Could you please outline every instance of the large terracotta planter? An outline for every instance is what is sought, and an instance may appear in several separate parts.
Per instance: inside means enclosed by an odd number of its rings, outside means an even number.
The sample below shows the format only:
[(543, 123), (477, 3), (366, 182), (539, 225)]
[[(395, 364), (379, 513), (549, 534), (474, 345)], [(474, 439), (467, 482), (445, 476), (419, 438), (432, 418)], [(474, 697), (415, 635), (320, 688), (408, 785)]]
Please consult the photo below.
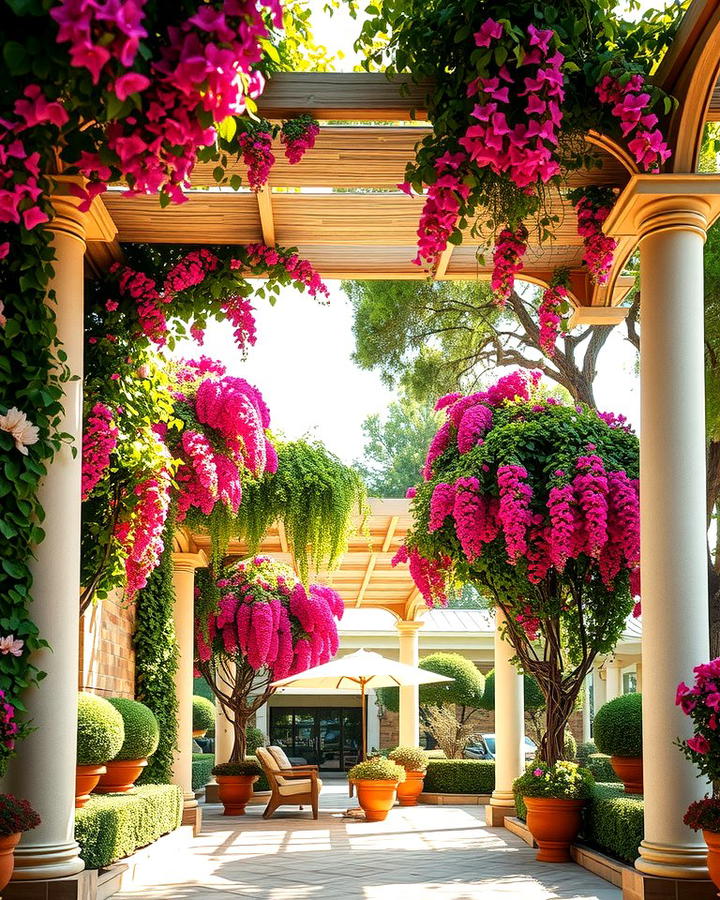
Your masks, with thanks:
[(356, 788), (358, 801), (368, 821), (383, 821), (394, 804), (398, 783), (394, 781), (382, 780), (368, 780), (362, 779), (354, 782)]
[(98, 785), (95, 789), (96, 793), (127, 793), (134, 789), (135, 782), (142, 772), (143, 768), (147, 766), (147, 758), (131, 760), (114, 760), (106, 763), (106, 772), (101, 775)]
[(581, 811), (584, 804), (584, 800), (524, 797), (527, 808), (527, 825), (539, 847), (536, 860), (546, 862), (567, 862), (571, 859), (569, 849), (576, 838), (581, 826)]
[(627, 757), (611, 756), (610, 761), (613, 769), (624, 785), (625, 792), (629, 794), (643, 794), (643, 764), (642, 757)]
[(258, 779), (259, 775), (216, 775), (215, 778), (218, 785), (218, 793), (220, 801), (224, 806), (224, 815), (245, 815), (245, 807), (253, 793), (253, 785)]
[(720, 834), (703, 830), (703, 836), (708, 848), (708, 861), (707, 863), (710, 876), (716, 888), (720, 889)]
[(207, 729), (197, 729), (192, 731), (192, 736), (195, 740), (195, 738), (200, 738), (204, 737), (207, 732)]
[(416, 806), (418, 801), (418, 796), (422, 793), (425, 773), (420, 771), (410, 771), (406, 770), (406, 780), (397, 784), (397, 795), (400, 806)]
[(22, 833), (18, 832), (4, 836), (0, 836), (0, 892), (4, 889), (10, 881), (14, 867), (14, 850), (20, 839)]
[(98, 783), (101, 775), (105, 773), (106, 769), (105, 765), (76, 765), (76, 780), (75, 803), (75, 808), (81, 808), (90, 800), (90, 794), (94, 789)]

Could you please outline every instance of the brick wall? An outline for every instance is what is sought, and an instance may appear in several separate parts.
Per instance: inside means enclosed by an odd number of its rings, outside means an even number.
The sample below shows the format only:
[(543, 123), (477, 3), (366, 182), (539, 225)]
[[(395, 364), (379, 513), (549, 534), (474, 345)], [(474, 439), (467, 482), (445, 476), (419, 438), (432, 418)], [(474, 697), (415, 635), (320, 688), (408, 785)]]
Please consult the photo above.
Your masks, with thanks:
[(126, 603), (122, 598), (114, 595), (91, 606), (80, 619), (80, 644), (78, 682), (80, 690), (85, 690), (106, 696), (134, 697), (135, 664), (132, 643), (135, 615), (135, 605)]

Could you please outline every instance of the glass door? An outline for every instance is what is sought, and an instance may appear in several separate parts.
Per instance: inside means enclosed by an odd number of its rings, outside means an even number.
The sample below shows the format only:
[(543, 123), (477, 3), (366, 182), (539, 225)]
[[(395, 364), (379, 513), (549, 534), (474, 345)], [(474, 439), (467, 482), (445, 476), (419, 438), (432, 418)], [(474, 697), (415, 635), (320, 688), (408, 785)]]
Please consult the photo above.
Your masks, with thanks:
[(360, 708), (346, 708), (342, 710), (343, 732), (343, 763), (342, 768), (346, 771), (359, 761), (362, 747), (362, 717)]
[(270, 709), (270, 744), (282, 747), (287, 755), (297, 764), (303, 763), (318, 765), (322, 771), (346, 771), (359, 760), (361, 749), (361, 710), (357, 708), (297, 708), (290, 709)]
[(317, 710), (319, 769), (340, 771), (342, 767), (342, 710), (322, 708)]
[(317, 741), (317, 730), (316, 726), (317, 712), (313, 709), (295, 709), (294, 714), (294, 739), (293, 756), (303, 760), (308, 764), (318, 764)]

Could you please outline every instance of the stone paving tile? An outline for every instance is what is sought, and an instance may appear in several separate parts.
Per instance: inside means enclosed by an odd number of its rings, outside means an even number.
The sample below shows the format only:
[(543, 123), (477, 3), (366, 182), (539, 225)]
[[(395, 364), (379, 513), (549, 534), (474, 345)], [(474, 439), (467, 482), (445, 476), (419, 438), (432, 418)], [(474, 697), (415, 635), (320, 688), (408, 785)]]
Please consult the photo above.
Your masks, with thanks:
[(484, 823), (484, 808), (427, 806), (405, 809), (395, 808), (384, 823), (369, 823), (341, 817), (343, 810), (356, 804), (348, 799), (346, 785), (330, 783), (323, 788), (320, 819), (314, 822), (309, 811), (282, 810), (269, 821), (261, 820), (262, 807), (250, 807), (245, 818), (223, 817), (219, 806), (205, 806), (203, 831), (186, 854), (160, 859), (151, 876), (116, 895), (114, 900), (237, 900), (242, 896), (259, 900), (511, 900), (621, 900), (621, 891), (575, 865), (549, 865), (536, 862), (535, 852), (517, 837), (501, 829), (488, 829)]

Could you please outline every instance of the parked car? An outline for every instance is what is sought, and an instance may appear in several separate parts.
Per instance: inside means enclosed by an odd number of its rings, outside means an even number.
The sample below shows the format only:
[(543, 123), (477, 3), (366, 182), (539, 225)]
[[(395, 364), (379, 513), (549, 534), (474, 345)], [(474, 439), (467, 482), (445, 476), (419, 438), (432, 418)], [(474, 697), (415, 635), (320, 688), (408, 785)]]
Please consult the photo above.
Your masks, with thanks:
[[(489, 734), (475, 735), (464, 751), (464, 757), (472, 759), (495, 759), (495, 734)], [(530, 761), (535, 758), (538, 751), (537, 745), (528, 737), (524, 736), (525, 758), (526, 761)]]

